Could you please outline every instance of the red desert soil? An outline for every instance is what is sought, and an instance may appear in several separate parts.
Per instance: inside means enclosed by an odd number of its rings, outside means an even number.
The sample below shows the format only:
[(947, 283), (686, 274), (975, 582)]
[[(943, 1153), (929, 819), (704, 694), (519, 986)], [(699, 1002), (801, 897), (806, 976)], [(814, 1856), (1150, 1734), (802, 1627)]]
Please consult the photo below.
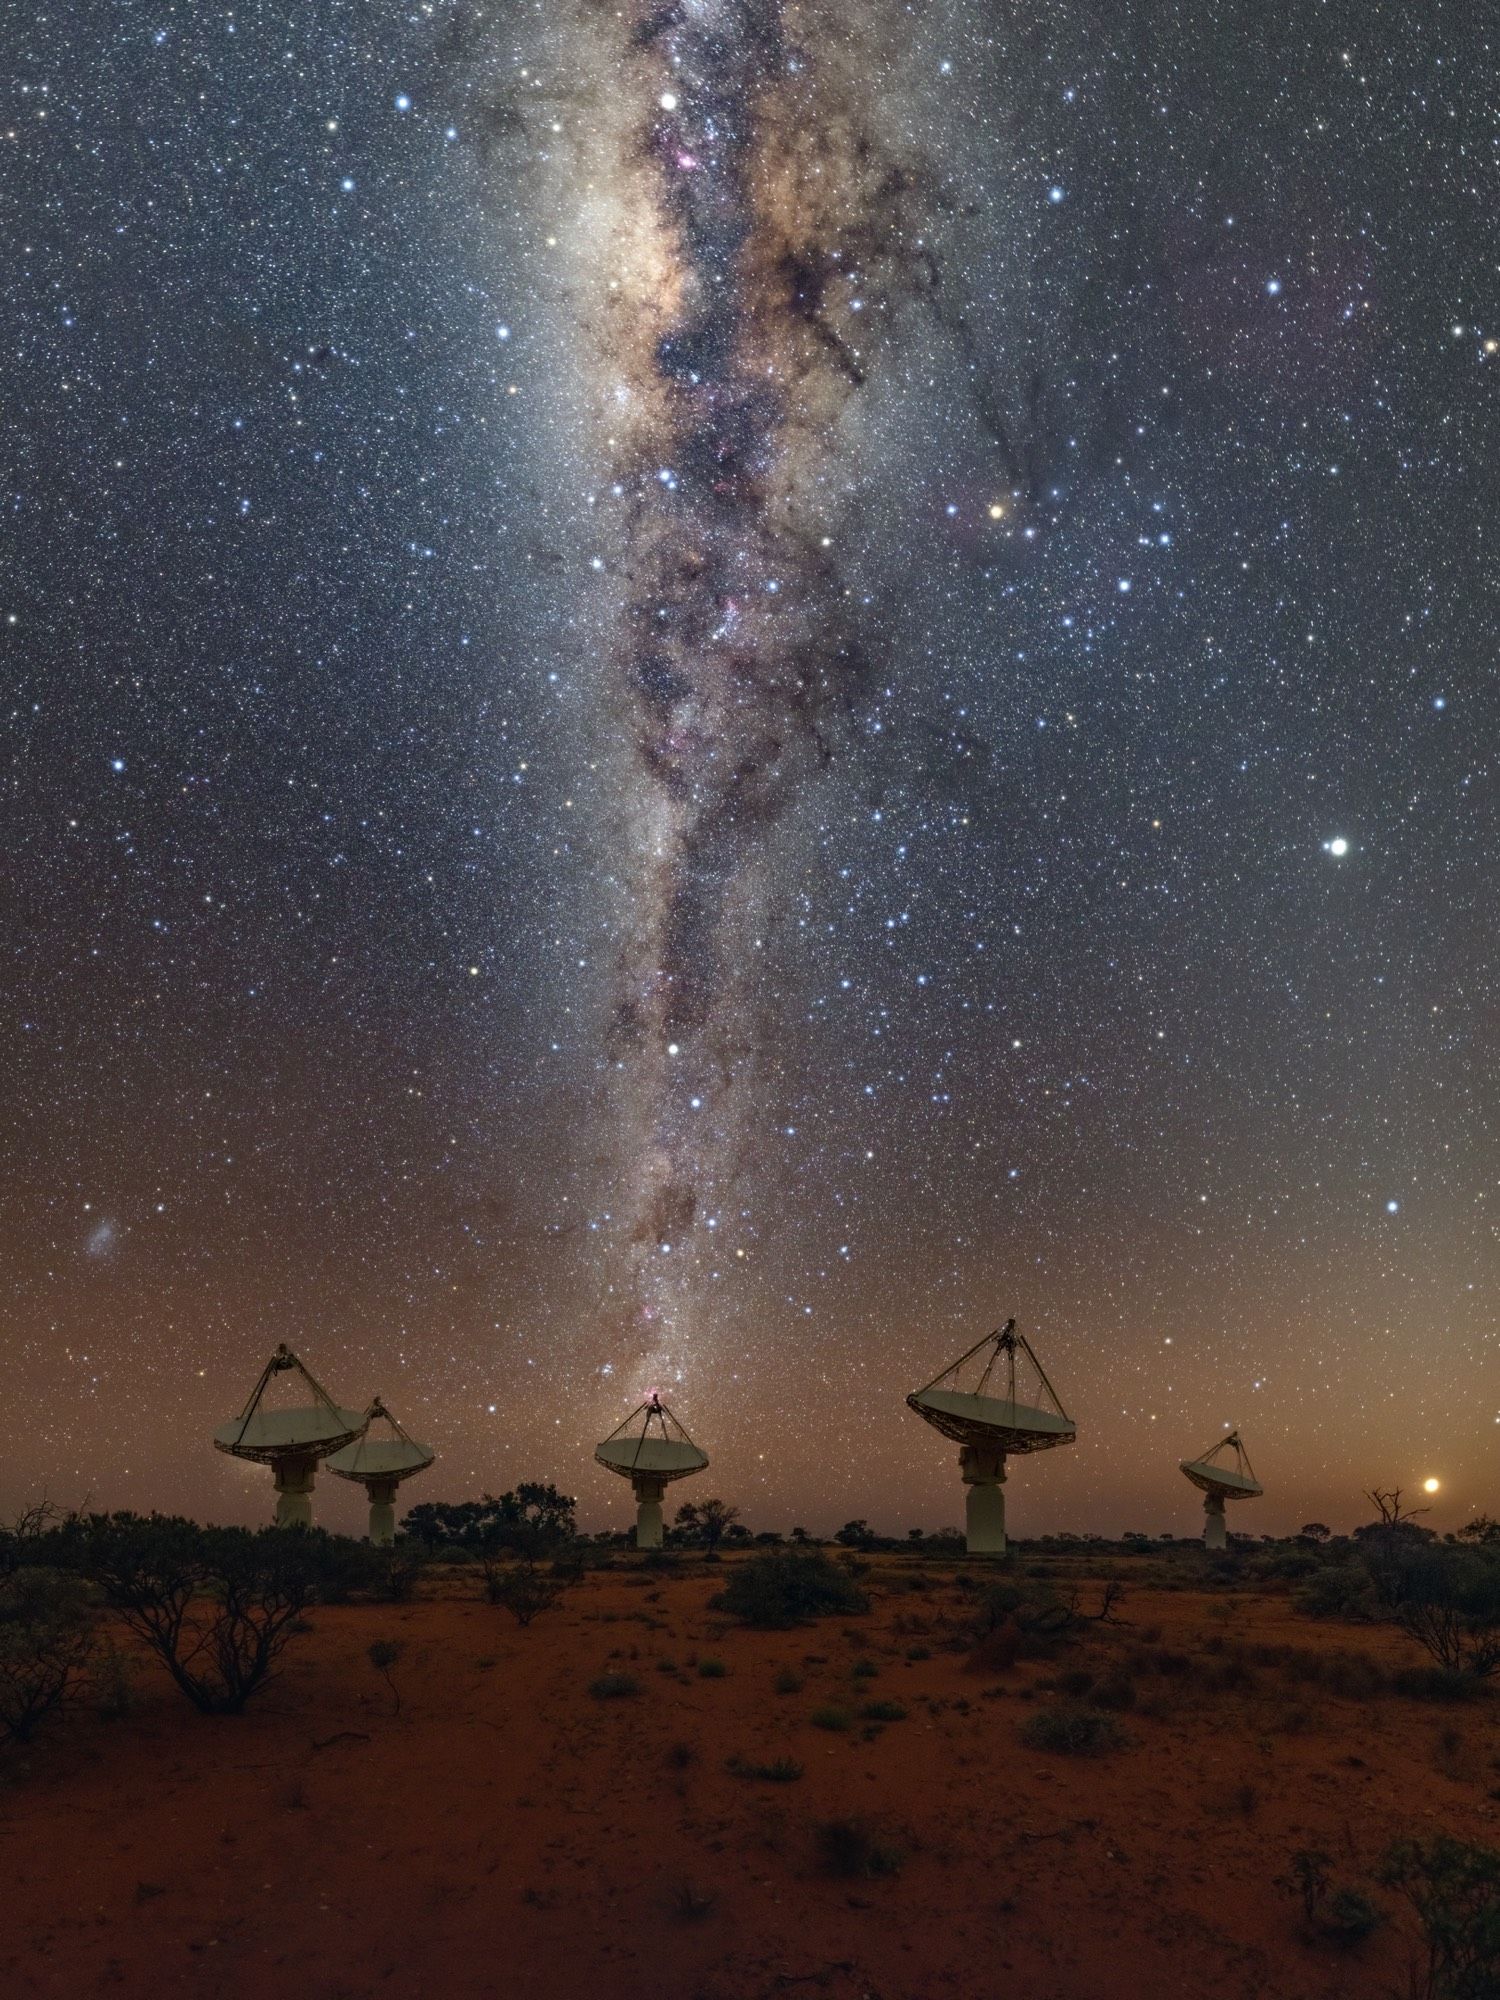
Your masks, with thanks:
[[(1374, 1889), (1392, 1920), (1352, 1952), (1305, 1940), (1299, 1904), (1276, 1882), (1296, 1848), (1326, 1849), (1339, 1880), (1362, 1886), (1393, 1836), (1410, 1832), (1495, 1841), (1496, 1728), (1486, 1704), (1445, 1711), (1389, 1694), (1349, 1700), (1260, 1665), (1248, 1689), (1207, 1690), (1225, 1647), (1281, 1643), (1411, 1662), (1398, 1635), (1308, 1624), (1278, 1595), (1201, 1596), (1129, 1589), (1118, 1629), (1093, 1629), (1081, 1656), (1158, 1644), (1194, 1655), (1186, 1676), (1140, 1675), (1128, 1747), (1093, 1760), (1036, 1752), (1018, 1740), (1030, 1687), (1080, 1656), (977, 1675), (949, 1645), (966, 1612), (950, 1567), (921, 1595), (898, 1588), (903, 1565), (877, 1565), (872, 1613), (769, 1635), (733, 1628), (707, 1606), (724, 1573), (595, 1572), (527, 1631), (479, 1600), (461, 1575), (418, 1604), (318, 1609), (275, 1685), (240, 1719), (199, 1718), (153, 1666), (142, 1670), (134, 1711), (116, 1722), (78, 1713), (0, 1787), (0, 1989), (6, 1996), (179, 1995), (288, 2000), (525, 1995), (534, 2000), (735, 2000), (801, 1992), (841, 2000), (990, 2000), (990, 1996), (1247, 2000), (1384, 1995), (1402, 1981), (1411, 1933), (1391, 1892)], [(849, 1879), (826, 1872), (818, 1827), (852, 1816), (904, 1854), (898, 1873)], [(899, 1701), (907, 1719), (830, 1734), (808, 1720), (821, 1705), (859, 1706)], [(366, 1651), (385, 1637), (401, 1641), (399, 1716)], [(789, 1784), (732, 1775), (730, 1758), (804, 1764)], [(634, 1675), (639, 1693), (602, 1701), (588, 1684), (606, 1671)], [(773, 1691), (780, 1669), (802, 1677), (800, 1692)], [(703, 1658), (723, 1661), (723, 1678), (699, 1675)]]

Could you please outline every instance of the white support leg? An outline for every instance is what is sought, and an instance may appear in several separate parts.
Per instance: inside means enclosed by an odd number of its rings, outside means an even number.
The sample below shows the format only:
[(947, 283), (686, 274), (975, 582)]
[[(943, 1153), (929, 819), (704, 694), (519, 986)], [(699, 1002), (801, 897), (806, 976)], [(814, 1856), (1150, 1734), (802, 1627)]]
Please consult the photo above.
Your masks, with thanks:
[(635, 1544), (638, 1549), (660, 1549), (663, 1544), (663, 1515), (662, 1504), (666, 1482), (660, 1478), (638, 1473), (631, 1481), (637, 1504), (637, 1518), (635, 1536)]
[(395, 1498), (398, 1480), (371, 1478), (368, 1483), (369, 1502), (369, 1541), (373, 1547), (388, 1547), (393, 1544), (395, 1535)]
[(1004, 1555), (1007, 1549), (1003, 1485), (1006, 1477), (1004, 1453), (991, 1446), (970, 1445), (963, 1448), (960, 1455), (961, 1476), (968, 1489), (966, 1500), (966, 1547), (969, 1554)]
[(1225, 1512), (1225, 1501), (1222, 1495), (1210, 1493), (1204, 1499), (1205, 1521), (1203, 1538), (1206, 1547), (1215, 1550), (1227, 1549), (1227, 1536)]
[(274, 1523), (279, 1527), (311, 1527), (313, 1518), (311, 1497), (315, 1484), (316, 1460), (300, 1456), (276, 1460), (273, 1467), (277, 1497)]

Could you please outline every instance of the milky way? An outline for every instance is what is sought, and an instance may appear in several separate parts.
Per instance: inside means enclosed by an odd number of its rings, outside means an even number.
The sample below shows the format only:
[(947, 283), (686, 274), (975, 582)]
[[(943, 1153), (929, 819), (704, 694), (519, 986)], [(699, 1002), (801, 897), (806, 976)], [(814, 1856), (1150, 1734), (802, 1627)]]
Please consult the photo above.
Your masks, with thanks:
[(618, 567), (622, 595), (614, 661), (631, 750), (627, 811), (637, 837), (636, 909), (609, 1031), (625, 1186), (622, 1336), (647, 1368), (681, 1374), (703, 1336), (698, 1291), (741, 1169), (743, 1088), (766, 1031), (754, 990), (766, 919), (761, 871), (767, 829), (845, 748), (869, 669), (853, 592), (831, 551), (843, 522), (838, 416), (871, 367), (866, 331), (937, 281), (933, 250), (908, 234), (920, 176), (873, 137), (872, 105), (851, 74), (847, 37), (835, 16), (761, 0), (688, 0), (621, 19), (621, 47), (593, 56), (627, 84), (628, 115), (603, 165), (642, 217), (634, 282), (616, 283), (604, 316), (615, 489), (626, 501)]

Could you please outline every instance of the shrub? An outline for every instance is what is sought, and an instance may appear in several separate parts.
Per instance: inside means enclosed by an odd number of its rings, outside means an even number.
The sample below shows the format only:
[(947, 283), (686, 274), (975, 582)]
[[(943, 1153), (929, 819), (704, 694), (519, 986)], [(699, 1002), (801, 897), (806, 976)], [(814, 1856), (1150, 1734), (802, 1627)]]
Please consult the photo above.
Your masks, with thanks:
[(1363, 1892), (1349, 1886), (1336, 1886), (1331, 1872), (1332, 1864), (1329, 1855), (1318, 1849), (1302, 1849), (1292, 1855), (1287, 1876), (1281, 1879), (1281, 1885), (1299, 1897), (1308, 1927), (1329, 1941), (1350, 1947), (1366, 1938), (1384, 1919), (1384, 1914)]
[(791, 1758), (783, 1757), (768, 1762), (758, 1763), (735, 1756), (728, 1759), (727, 1768), (732, 1774), (745, 1779), (784, 1783), (796, 1781), (803, 1776), (804, 1766)]
[(861, 1659), (854, 1662), (850, 1669), (851, 1677), (857, 1679), (870, 1679), (878, 1676), (879, 1670), (875, 1663), (867, 1659)]
[(182, 1693), (203, 1713), (237, 1713), (273, 1676), (287, 1643), (306, 1626), (302, 1614), (317, 1594), (325, 1550), (317, 1538), (300, 1529), (203, 1528), (180, 1517), (117, 1513), (72, 1524), (73, 1560), (132, 1632), (156, 1655)]
[(1479, 1698), (1484, 1692), (1483, 1682), (1471, 1675), (1438, 1667), (1403, 1668), (1392, 1674), (1390, 1685), (1395, 1692), (1408, 1698), (1445, 1703), (1467, 1702)]
[(823, 1823), (817, 1830), (817, 1844), (822, 1864), (830, 1873), (843, 1878), (871, 1878), (888, 1877), (898, 1872), (904, 1857), (899, 1847), (877, 1835), (860, 1819), (844, 1818)]
[(390, 1640), (376, 1640), (367, 1647), (367, 1657), (372, 1668), (384, 1678), (393, 1701), (392, 1714), (399, 1714), (401, 1706), (401, 1697), (390, 1671), (399, 1661), (403, 1654), (404, 1648), (401, 1642)]
[(1493, 1545), (1445, 1546), (1418, 1539), (1402, 1525), (1368, 1530), (1363, 1546), (1365, 1561), (1378, 1601), (1404, 1632), (1422, 1646), (1439, 1669), (1485, 1679), (1500, 1670), (1500, 1559)]
[(863, 1706), (860, 1711), (861, 1719), (873, 1722), (893, 1722), (906, 1719), (908, 1711), (902, 1703), (895, 1700), (887, 1699), (869, 1703)]
[(529, 1626), (534, 1617), (556, 1605), (566, 1588), (567, 1578), (556, 1573), (546, 1574), (531, 1560), (524, 1559), (513, 1564), (485, 1561), (485, 1591), (489, 1603), (508, 1609), (522, 1627)]
[(700, 1658), (697, 1667), (697, 1672), (700, 1678), (723, 1678), (727, 1676), (727, 1667), (721, 1659), (710, 1657)]
[(1054, 1658), (1075, 1629), (1078, 1617), (1072, 1604), (1064, 1603), (1046, 1580), (1029, 1577), (1020, 1581), (991, 1584), (980, 1596), (975, 1606), (972, 1627), (975, 1665), (984, 1657), (999, 1666), (1020, 1658)]
[(847, 1709), (833, 1705), (826, 1705), (813, 1710), (809, 1717), (809, 1721), (813, 1726), (832, 1732), (844, 1732), (852, 1726), (853, 1717)]
[(633, 1697), (640, 1692), (639, 1684), (633, 1676), (625, 1672), (613, 1671), (598, 1676), (589, 1683), (588, 1691), (595, 1699), (604, 1700)]
[(93, 1623), (78, 1580), (59, 1571), (38, 1567), (19, 1567), (6, 1576), (0, 1592), (0, 1739), (23, 1743), (81, 1687), (96, 1656)]
[(1368, 1571), (1361, 1562), (1351, 1561), (1326, 1564), (1297, 1587), (1292, 1594), (1293, 1607), (1302, 1615), (1318, 1619), (1338, 1619), (1353, 1622), (1370, 1622), (1378, 1615), (1378, 1605)]
[(752, 1558), (733, 1571), (724, 1589), (711, 1600), (713, 1608), (726, 1611), (743, 1623), (761, 1629), (785, 1629), (821, 1616), (854, 1614), (868, 1610), (868, 1598), (845, 1570), (818, 1551), (804, 1552), (776, 1550)]
[(776, 1693), (782, 1695), (794, 1694), (800, 1692), (804, 1685), (803, 1679), (789, 1668), (782, 1668), (776, 1675), (773, 1682), (773, 1688)]
[(1500, 1991), (1500, 1852), (1440, 1835), (1429, 1841), (1409, 1839), (1398, 1842), (1390, 1849), (1380, 1878), (1403, 1894), (1419, 1920), (1426, 1954), (1425, 1982), (1412, 1988), (1426, 2000), (1493, 2000)]
[(414, 1598), (420, 1576), (427, 1563), (427, 1557), (419, 1544), (408, 1542), (378, 1551), (371, 1592), (382, 1601), (394, 1604), (405, 1604)]
[(1025, 1718), (1021, 1726), (1021, 1739), (1029, 1748), (1073, 1756), (1095, 1756), (1124, 1747), (1127, 1739), (1112, 1716), (1083, 1704), (1057, 1703), (1037, 1710)]

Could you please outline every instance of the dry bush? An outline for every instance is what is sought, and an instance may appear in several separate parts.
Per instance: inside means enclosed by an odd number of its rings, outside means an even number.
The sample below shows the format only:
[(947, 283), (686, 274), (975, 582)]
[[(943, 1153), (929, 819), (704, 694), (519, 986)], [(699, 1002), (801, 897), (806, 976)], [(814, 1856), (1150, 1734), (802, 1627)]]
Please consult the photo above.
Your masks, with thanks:
[(874, 1831), (862, 1819), (840, 1818), (821, 1824), (817, 1830), (817, 1843), (820, 1860), (827, 1871), (837, 1877), (871, 1879), (891, 1876), (898, 1872), (905, 1857), (900, 1847)]
[(5, 1577), (0, 1593), (0, 1741), (26, 1742), (86, 1684), (96, 1655), (94, 1622), (77, 1578), (42, 1567), (21, 1567)]
[(1025, 1718), (1020, 1727), (1021, 1740), (1030, 1748), (1071, 1756), (1096, 1756), (1125, 1747), (1128, 1740), (1113, 1716), (1081, 1703), (1061, 1702), (1040, 1709)]

